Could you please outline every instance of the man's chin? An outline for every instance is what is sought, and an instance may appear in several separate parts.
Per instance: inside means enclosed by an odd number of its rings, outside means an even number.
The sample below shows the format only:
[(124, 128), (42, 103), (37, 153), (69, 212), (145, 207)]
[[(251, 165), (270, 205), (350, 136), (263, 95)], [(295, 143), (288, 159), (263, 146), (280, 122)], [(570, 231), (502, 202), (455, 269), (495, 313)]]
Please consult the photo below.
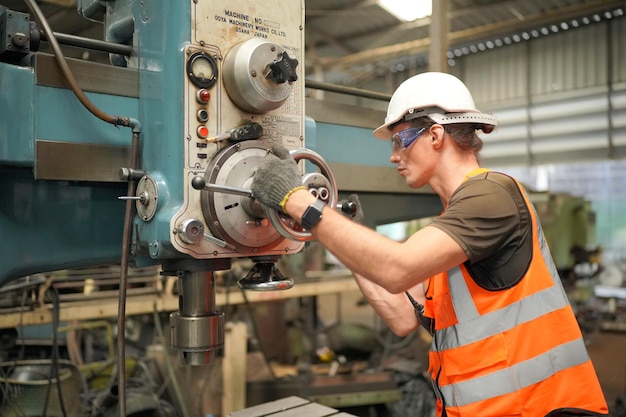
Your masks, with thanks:
[(406, 185), (411, 188), (414, 189), (418, 189), (423, 187), (427, 185), (427, 183), (424, 183), (416, 181), (412, 181), (408, 178), (405, 178)]

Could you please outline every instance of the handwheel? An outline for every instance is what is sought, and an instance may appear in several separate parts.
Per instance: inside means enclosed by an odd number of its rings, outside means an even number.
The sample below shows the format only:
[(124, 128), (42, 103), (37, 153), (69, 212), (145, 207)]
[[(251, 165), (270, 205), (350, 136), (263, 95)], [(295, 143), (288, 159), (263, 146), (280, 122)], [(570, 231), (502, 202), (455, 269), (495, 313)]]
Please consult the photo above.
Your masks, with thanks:
[[(319, 199), (323, 200), (329, 207), (334, 209), (337, 205), (338, 197), (338, 192), (335, 179), (328, 165), (320, 155), (315, 152), (305, 148), (300, 148), (290, 151), (291, 156), (298, 162), (302, 159), (307, 160), (311, 162), (320, 169), (321, 173), (308, 173), (303, 175), (303, 184), (308, 187), (309, 191)], [(266, 208), (266, 213), (273, 227), (277, 230), (279, 234), (286, 238), (297, 241), (308, 241), (313, 240), (313, 236), (310, 232), (303, 228), (290, 217), (278, 212), (277, 210)]]

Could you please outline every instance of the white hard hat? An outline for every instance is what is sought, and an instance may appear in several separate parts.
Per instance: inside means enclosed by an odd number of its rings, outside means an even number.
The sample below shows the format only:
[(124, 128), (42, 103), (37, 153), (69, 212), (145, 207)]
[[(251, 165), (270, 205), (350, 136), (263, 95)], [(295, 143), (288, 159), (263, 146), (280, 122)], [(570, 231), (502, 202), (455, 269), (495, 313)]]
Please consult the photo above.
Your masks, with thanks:
[(490, 133), (497, 124), (496, 118), (492, 115), (480, 112), (476, 107), (470, 92), (463, 82), (453, 75), (439, 72), (426, 72), (414, 76), (404, 81), (396, 90), (390, 100), (384, 124), (374, 130), (374, 136), (387, 141), (391, 136), (390, 126), (402, 120), (409, 120), (425, 116), (429, 117), (439, 124), (468, 123), (475, 123), (486, 133)]

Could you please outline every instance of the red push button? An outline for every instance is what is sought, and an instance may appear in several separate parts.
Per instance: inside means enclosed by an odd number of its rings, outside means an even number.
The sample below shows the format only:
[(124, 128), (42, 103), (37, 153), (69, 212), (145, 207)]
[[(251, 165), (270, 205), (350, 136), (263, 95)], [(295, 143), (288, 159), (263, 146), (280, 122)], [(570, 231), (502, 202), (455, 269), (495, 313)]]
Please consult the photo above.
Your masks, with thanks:
[(197, 128), (197, 136), (203, 139), (205, 139), (207, 138), (209, 134), (209, 130), (206, 126), (202, 125)]
[(210, 98), (210, 92), (206, 89), (199, 89), (197, 93), (197, 98), (198, 102), (205, 104), (208, 103), (208, 102)]

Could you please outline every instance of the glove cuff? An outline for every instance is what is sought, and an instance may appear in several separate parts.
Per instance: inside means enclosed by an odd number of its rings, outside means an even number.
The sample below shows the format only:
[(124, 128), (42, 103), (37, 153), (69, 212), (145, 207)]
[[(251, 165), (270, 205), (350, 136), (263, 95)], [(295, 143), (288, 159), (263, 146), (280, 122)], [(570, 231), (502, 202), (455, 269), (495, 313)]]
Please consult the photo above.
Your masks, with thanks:
[(303, 186), (299, 186), (292, 189), (284, 196), (279, 205), (283, 212), (286, 213), (285, 208), (285, 206), (290, 196), (295, 192), (302, 189), (306, 190), (308, 188), (302, 185)]

